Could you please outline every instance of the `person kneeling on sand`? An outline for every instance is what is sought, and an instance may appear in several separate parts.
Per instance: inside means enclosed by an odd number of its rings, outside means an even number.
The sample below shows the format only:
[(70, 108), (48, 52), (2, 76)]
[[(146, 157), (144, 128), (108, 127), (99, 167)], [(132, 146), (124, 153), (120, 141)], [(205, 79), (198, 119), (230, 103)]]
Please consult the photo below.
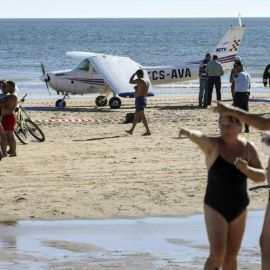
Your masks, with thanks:
[[(131, 129), (127, 131), (126, 132), (132, 135), (135, 128), (139, 120), (140, 117), (146, 129), (146, 133), (142, 134), (145, 136), (147, 135), (151, 135), (151, 134), (144, 112), (145, 107), (146, 109), (147, 101), (147, 95), (149, 87), (149, 82), (144, 76), (143, 70), (137, 70), (131, 77), (129, 83), (132, 84), (137, 84), (137, 88), (136, 86), (134, 87), (135, 91), (134, 98), (135, 96), (135, 102), (136, 112), (135, 112), (133, 124)], [(137, 75), (138, 79), (134, 80), (135, 75)]]
[[(7, 156), (8, 153), (9, 153), (11, 157), (17, 156), (16, 155), (16, 141), (14, 135), (14, 130), (16, 123), (17, 119), (17, 115), (15, 114), (15, 110), (17, 106), (18, 102), (18, 97), (15, 88), (15, 83), (12, 81), (8, 81), (6, 85), (5, 94), (9, 93), (4, 101), (0, 103), (1, 112), (2, 116), (2, 125), (4, 132), (3, 136), (1, 136), (1, 145), (2, 153), (3, 157)], [(10, 148), (7, 154), (7, 140), (9, 141)]]
[(240, 136), (243, 125), (238, 119), (230, 116), (220, 116), (219, 121), (220, 137), (213, 137), (207, 136), (196, 130), (180, 129), (179, 138), (183, 135), (188, 137), (190, 140), (198, 145), (204, 153), (206, 160), (206, 164), (208, 171), (208, 180), (204, 202), (204, 206), (205, 220), (210, 247), (210, 254), (204, 266), (204, 270), (218, 270), (222, 267), (223, 270), (237, 270), (237, 257), (240, 248), (245, 229), (249, 202), (250, 200), (247, 185), (247, 177), (255, 182), (261, 182), (265, 181), (266, 173), (262, 166), (258, 152), (253, 143)]

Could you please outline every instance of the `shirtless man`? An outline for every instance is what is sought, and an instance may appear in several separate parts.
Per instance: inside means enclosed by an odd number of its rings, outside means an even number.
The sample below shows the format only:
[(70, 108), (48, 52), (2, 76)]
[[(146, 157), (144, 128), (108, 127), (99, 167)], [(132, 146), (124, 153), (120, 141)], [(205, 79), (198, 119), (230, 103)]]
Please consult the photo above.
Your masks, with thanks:
[[(2, 135), (1, 138), (1, 145), (2, 153), (3, 157), (7, 156), (8, 153), (9, 153), (11, 157), (15, 157), (16, 155), (16, 141), (14, 135), (14, 130), (16, 123), (17, 119), (17, 115), (15, 114), (15, 110), (17, 106), (18, 102), (18, 97), (17, 92), (15, 89), (15, 83), (12, 81), (8, 81), (6, 86), (5, 93), (9, 93), (4, 102), (0, 102), (0, 106), (2, 115), (2, 124), (4, 131), (3, 137)], [(8, 139), (10, 145), (10, 149), (7, 153), (7, 141)]]
[[(135, 112), (133, 124), (131, 129), (126, 131), (128, 133), (132, 135), (135, 128), (139, 120), (139, 118), (141, 118), (146, 129), (146, 132), (142, 135), (146, 136), (151, 134), (144, 112), (144, 110), (147, 104), (147, 95), (149, 87), (149, 82), (144, 76), (143, 70), (137, 70), (131, 77), (129, 83), (132, 84), (137, 84), (137, 88), (136, 86), (134, 87), (135, 91), (134, 98), (135, 96), (135, 106), (136, 110)], [(137, 75), (137, 79), (134, 79), (135, 75)]]

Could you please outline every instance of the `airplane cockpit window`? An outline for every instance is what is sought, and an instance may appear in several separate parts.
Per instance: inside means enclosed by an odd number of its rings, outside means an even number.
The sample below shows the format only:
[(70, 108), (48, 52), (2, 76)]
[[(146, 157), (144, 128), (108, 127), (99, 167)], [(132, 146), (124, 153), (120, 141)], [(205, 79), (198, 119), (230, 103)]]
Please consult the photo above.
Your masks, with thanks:
[(79, 61), (78, 65), (74, 68), (77, 69), (85, 71), (89, 71), (89, 65), (90, 63), (88, 59), (84, 60), (83, 59), (80, 63)]

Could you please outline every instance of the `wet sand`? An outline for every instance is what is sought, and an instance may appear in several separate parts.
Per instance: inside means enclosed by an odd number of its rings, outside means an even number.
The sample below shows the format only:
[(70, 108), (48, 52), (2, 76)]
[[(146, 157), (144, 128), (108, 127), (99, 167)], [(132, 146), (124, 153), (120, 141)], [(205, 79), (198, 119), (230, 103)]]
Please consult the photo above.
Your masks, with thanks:
[[(203, 215), (196, 215), (185, 218), (155, 218), (133, 219), (101, 220), (31, 221), (24, 221), (9, 223), (4, 222), (0, 223), (0, 269), (115, 269), (121, 270), (188, 269), (202, 269), (209, 251)], [(265, 211), (250, 212), (246, 231), (239, 257), (239, 270), (249, 269), (260, 270), (260, 251), (258, 245), (260, 232), (257, 228), (261, 228)]]

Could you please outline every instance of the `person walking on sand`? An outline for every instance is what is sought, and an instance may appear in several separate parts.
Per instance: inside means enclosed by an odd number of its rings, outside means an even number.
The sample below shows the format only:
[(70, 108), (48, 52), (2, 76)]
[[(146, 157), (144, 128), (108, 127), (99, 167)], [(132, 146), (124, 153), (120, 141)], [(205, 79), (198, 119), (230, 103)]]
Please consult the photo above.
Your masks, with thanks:
[(17, 156), (16, 151), (16, 141), (14, 135), (14, 130), (16, 123), (17, 119), (17, 115), (15, 114), (15, 110), (17, 106), (18, 102), (18, 98), (17, 93), (15, 89), (15, 83), (12, 81), (7, 81), (5, 93), (9, 93), (4, 101), (0, 103), (1, 112), (2, 116), (2, 125), (4, 132), (3, 136), (1, 136), (1, 146), (3, 157), (6, 157), (8, 153), (7, 152), (7, 141), (9, 141), (10, 147), (9, 153), (11, 157), (13, 157)]
[(212, 99), (212, 94), (214, 86), (215, 86), (216, 90), (217, 100), (221, 100), (221, 76), (225, 75), (224, 74), (224, 72), (222, 64), (219, 62), (218, 61), (218, 57), (217, 55), (213, 55), (213, 59), (207, 64), (206, 69), (206, 73), (208, 76), (209, 77), (208, 82), (208, 88), (207, 101), (207, 105), (211, 105)]
[[(231, 116), (239, 118), (242, 121), (257, 129), (267, 131), (265, 130), (270, 130), (270, 119), (266, 119), (261, 117), (257, 115), (251, 114), (243, 110), (233, 107), (229, 107), (219, 102), (213, 111), (220, 113), (220, 115)], [(262, 270), (270, 270), (270, 192), (269, 194), (269, 201), (266, 208), (264, 223), (260, 239), (260, 243), (262, 260)], [(270, 159), (269, 157), (267, 173), (267, 179), (270, 186)]]
[(240, 136), (242, 124), (238, 119), (228, 116), (221, 116), (219, 119), (220, 137), (214, 137), (207, 136), (196, 130), (180, 129), (179, 138), (183, 135), (188, 137), (190, 140), (198, 145), (204, 153), (206, 160), (206, 164), (208, 171), (208, 180), (204, 202), (204, 208), (205, 220), (210, 247), (210, 254), (204, 266), (204, 270), (219, 270), (222, 266), (222, 270), (237, 270), (237, 258), (243, 237), (245, 229), (248, 210), (249, 198), (247, 183), (247, 177), (255, 182), (261, 182), (265, 181), (266, 174), (263, 168), (257, 151), (253, 143)]
[[(132, 84), (137, 84), (137, 88), (136, 86), (134, 87), (135, 91), (134, 95), (135, 99), (135, 106), (136, 110), (135, 112), (133, 124), (131, 129), (130, 130), (126, 130), (127, 133), (132, 135), (135, 128), (139, 120), (140, 117), (146, 129), (146, 132), (142, 135), (146, 136), (151, 134), (144, 112), (145, 109), (147, 104), (147, 95), (149, 87), (149, 82), (144, 76), (143, 70), (140, 69), (135, 72), (131, 77), (129, 83)], [(133, 78), (137, 75), (137, 79)]]

